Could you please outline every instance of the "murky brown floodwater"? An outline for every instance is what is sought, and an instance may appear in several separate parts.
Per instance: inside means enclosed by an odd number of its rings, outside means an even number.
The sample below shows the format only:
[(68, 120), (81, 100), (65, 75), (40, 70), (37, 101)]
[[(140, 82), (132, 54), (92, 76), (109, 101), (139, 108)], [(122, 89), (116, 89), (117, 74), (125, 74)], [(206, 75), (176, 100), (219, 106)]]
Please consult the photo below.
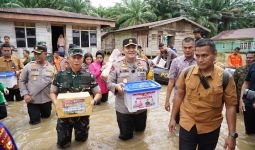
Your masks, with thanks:
[[(161, 100), (161, 104), (160, 108), (150, 110), (148, 114), (147, 127), (145, 133), (135, 135), (133, 139), (125, 142), (119, 140), (118, 138), (119, 130), (117, 125), (114, 107), (114, 96), (109, 96), (109, 102), (95, 107), (93, 114), (91, 117), (89, 137), (86, 143), (78, 143), (73, 140), (70, 150), (78, 150), (91, 149), (95, 150), (100, 149), (106, 150), (117, 149), (130, 149), (145, 150), (150, 149), (155, 150), (159, 149), (163, 150), (165, 149), (178, 150), (178, 135), (169, 135), (168, 129), (169, 113), (164, 110), (164, 101), (166, 93), (166, 86), (163, 86), (160, 94)], [(40, 124), (32, 126), (28, 124), (28, 117), (26, 105), (24, 102), (16, 102), (12, 103), (9, 103), (8, 110), (9, 115), (7, 119), (2, 120), (8, 127), (12, 133), (19, 149), (26, 150), (53, 150), (57, 149), (56, 144), (56, 117), (53, 113), (51, 117), (52, 118), (43, 120)], [(243, 116), (238, 115), (237, 124), (237, 130), (239, 134), (239, 137), (237, 141), (237, 150), (255, 150), (255, 136), (247, 136), (244, 132)], [(217, 150), (223, 150), (224, 140), (228, 133), (226, 121), (225, 119), (223, 125), (222, 123), (221, 133), (217, 147)]]

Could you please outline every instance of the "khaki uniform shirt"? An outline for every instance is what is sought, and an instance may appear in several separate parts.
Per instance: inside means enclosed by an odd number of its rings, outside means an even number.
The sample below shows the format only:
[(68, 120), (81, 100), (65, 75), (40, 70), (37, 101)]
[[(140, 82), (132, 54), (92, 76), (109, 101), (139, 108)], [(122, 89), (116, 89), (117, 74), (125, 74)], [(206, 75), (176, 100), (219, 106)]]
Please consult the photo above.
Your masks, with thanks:
[(228, 84), (225, 90), (223, 90), (223, 69), (215, 65), (214, 66), (214, 70), (211, 75), (212, 76), (207, 77), (208, 82), (210, 86), (208, 89), (205, 89), (200, 82), (200, 78), (199, 77), (200, 73), (197, 65), (191, 68), (185, 79), (184, 75), (185, 69), (181, 74), (177, 82), (177, 87), (185, 91), (185, 96), (180, 109), (180, 126), (184, 128), (185, 130), (190, 131), (195, 124), (197, 129), (198, 134), (209, 133), (220, 127), (221, 123), (223, 119), (222, 115), (222, 111), (224, 104), (228, 106), (235, 106), (237, 103), (236, 90), (234, 81), (233, 77), (229, 73), (229, 79)]
[(28, 63), (22, 71), (20, 81), (20, 87), (21, 95), (23, 96), (27, 94), (30, 94), (28, 95), (32, 96), (32, 103), (37, 104), (42, 104), (51, 101), (50, 94), (50, 88), (54, 75), (54, 68), (48, 61), (45, 65), (41, 65), (35, 62), (35, 61), (31, 61), (33, 62)]
[[(124, 114), (131, 114), (128, 110), (125, 104), (124, 99), (124, 95), (118, 94), (116, 90), (115, 92), (115, 87), (120, 83), (124, 83), (125, 81), (130, 82), (135, 81), (146, 80), (146, 76), (149, 70), (148, 64), (147, 64), (145, 60), (139, 59), (134, 63), (128, 63), (123, 57), (123, 59), (114, 63), (110, 73), (109, 76), (108, 83), (107, 81), (107, 86), (109, 90), (116, 94), (115, 103), (115, 107), (116, 111), (117, 111)], [(145, 110), (141, 110), (136, 112), (134, 113), (137, 114), (142, 112)]]
[[(23, 62), (22, 64), (21, 60), (14, 56), (11, 56), (11, 58), (5, 59), (4, 57), (0, 57), (0, 72), (14, 72), (22, 70), (24, 67)], [(18, 84), (19, 77), (18, 75), (17, 78), (17, 82)]]

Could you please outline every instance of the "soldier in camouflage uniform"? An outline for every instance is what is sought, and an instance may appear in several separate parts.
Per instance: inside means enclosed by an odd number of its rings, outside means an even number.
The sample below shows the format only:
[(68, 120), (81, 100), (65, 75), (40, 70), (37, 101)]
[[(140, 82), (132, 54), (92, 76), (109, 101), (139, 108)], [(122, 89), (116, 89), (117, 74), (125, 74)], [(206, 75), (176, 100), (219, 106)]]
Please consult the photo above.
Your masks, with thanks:
[(136, 81), (146, 80), (146, 76), (148, 73), (149, 69), (148, 65), (145, 60), (137, 58), (137, 41), (133, 38), (123, 40), (123, 51), (125, 54), (124, 58), (114, 63), (111, 70), (110, 75), (109, 73), (108, 89), (113, 92), (116, 96), (115, 101), (115, 105), (117, 120), (120, 131), (119, 139), (124, 140), (128, 140), (133, 138), (133, 131), (142, 132), (146, 129), (147, 110), (139, 110), (136, 112), (129, 112), (127, 107), (124, 102), (124, 88), (123, 90), (124, 83)]
[(255, 52), (251, 51), (246, 54), (246, 65), (242, 67), (237, 68), (234, 74), (234, 78), (236, 86), (237, 96), (238, 100), (238, 104), (236, 110), (238, 114), (239, 112), (239, 103), (241, 91), (242, 86), (246, 77), (248, 70), (250, 66), (255, 60)]
[[(91, 104), (94, 104), (101, 99), (100, 89), (93, 75), (81, 68), (83, 60), (82, 50), (79, 48), (74, 48), (69, 50), (69, 55), (68, 59), (70, 66), (66, 71), (59, 72), (56, 76), (51, 87), (51, 98), (56, 108), (57, 96), (58, 93), (77, 92), (83, 92), (87, 91), (91, 94), (94, 93), (94, 98)], [(62, 118), (57, 120), (57, 133), (58, 139), (57, 144), (60, 148), (64, 148), (69, 146), (71, 142), (72, 134), (73, 127), (75, 131), (75, 140), (81, 142), (86, 141), (88, 137), (89, 123), (89, 116), (81, 116), (83, 117)]]

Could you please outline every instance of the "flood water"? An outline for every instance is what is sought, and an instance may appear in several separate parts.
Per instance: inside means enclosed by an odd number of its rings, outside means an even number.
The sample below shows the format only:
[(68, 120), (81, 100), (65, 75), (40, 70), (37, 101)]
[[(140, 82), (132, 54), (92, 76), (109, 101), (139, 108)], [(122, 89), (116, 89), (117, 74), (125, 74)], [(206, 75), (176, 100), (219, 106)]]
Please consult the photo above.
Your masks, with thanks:
[[(119, 149), (156, 150), (163, 150), (165, 149), (178, 150), (178, 133), (174, 135), (169, 135), (168, 129), (169, 113), (164, 110), (164, 101), (166, 93), (166, 86), (162, 86), (160, 94), (160, 107), (148, 111), (147, 127), (144, 133), (135, 134), (134, 139), (124, 142), (118, 139), (119, 129), (116, 120), (116, 114), (114, 108), (114, 96), (110, 94), (108, 102), (95, 107), (92, 115), (90, 118), (90, 124), (89, 137), (87, 141), (83, 143), (78, 143), (74, 141), (74, 137), (71, 145), (70, 150), (78, 150), (91, 149), (95, 150), (100, 149), (106, 150)], [(44, 119), (39, 125), (29, 125), (29, 120), (26, 105), (24, 101), (20, 102), (15, 102), (9, 103), (8, 110), (8, 117), (2, 121), (10, 130), (20, 150), (53, 150), (58, 149), (56, 145), (57, 136), (55, 128), (56, 128), (56, 116), (53, 112), (49, 119)], [(238, 114), (237, 125), (237, 131), (239, 134), (237, 141), (237, 150), (255, 150), (255, 136), (247, 136), (244, 131), (243, 115)], [(227, 137), (228, 131), (225, 118), (221, 128), (221, 133), (216, 150), (223, 150), (224, 140)]]

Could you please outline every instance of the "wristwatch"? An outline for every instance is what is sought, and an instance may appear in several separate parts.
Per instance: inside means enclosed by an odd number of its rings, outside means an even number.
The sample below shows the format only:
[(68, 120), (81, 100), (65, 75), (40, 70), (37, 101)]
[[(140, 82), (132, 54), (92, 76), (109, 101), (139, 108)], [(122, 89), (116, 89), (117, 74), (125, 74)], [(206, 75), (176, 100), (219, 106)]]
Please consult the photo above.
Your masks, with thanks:
[(234, 132), (231, 132), (230, 134), (229, 132), (229, 136), (236, 139), (238, 137), (238, 133)]

